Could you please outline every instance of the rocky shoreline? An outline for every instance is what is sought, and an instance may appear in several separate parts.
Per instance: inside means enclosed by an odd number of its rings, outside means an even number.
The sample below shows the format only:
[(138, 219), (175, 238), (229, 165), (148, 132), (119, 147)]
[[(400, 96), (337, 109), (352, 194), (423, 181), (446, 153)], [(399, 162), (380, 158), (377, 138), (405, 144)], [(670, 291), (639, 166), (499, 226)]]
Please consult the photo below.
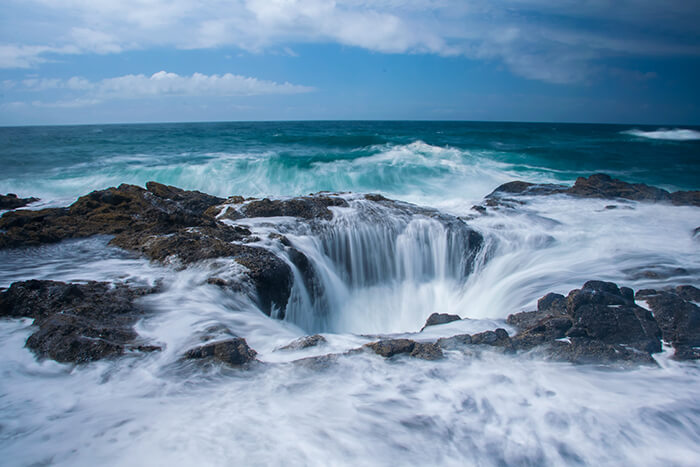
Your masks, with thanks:
[[(325, 193), (280, 200), (233, 197), (226, 199), (151, 182), (143, 188), (129, 184), (92, 192), (65, 208), (7, 211), (0, 219), (0, 249), (24, 248), (97, 235), (111, 235), (110, 244), (140, 254), (148, 259), (182, 268), (207, 260), (228, 258), (242, 266), (245, 273), (241, 283), (212, 276), (207, 282), (236, 290), (249, 289), (263, 313), (282, 319), (295, 281), (290, 265), (274, 252), (283, 250), (311, 290), (317, 282), (308, 258), (293, 247), (283, 234), (271, 233), (263, 240), (249, 228), (230, 221), (275, 217), (292, 217), (309, 229), (322, 229), (325, 222), (333, 218), (333, 208), (348, 207), (348, 202), (341, 194)], [(689, 284), (666, 289), (633, 291), (610, 282), (590, 281), (566, 296), (550, 293), (539, 299), (537, 310), (512, 314), (505, 321), (517, 331), (511, 335), (504, 329), (445, 337), (430, 342), (420, 338), (422, 329), (459, 320), (457, 315), (433, 314), (413, 339), (380, 339), (346, 353), (372, 352), (387, 358), (402, 355), (436, 361), (450, 351), (474, 352), (484, 348), (575, 363), (616, 364), (654, 364), (653, 354), (662, 351), (662, 342), (673, 347), (676, 360), (700, 360), (700, 290)], [(0, 294), (0, 318), (32, 318), (37, 329), (25, 343), (38, 357), (66, 363), (85, 363), (135, 352), (147, 353), (162, 350), (158, 344), (146, 341), (136, 333), (133, 326), (150, 312), (140, 305), (139, 298), (159, 291), (158, 287), (135, 287), (97, 282), (77, 283), (32, 280), (14, 283)], [(700, 191), (670, 193), (647, 185), (629, 184), (601, 174), (578, 179), (573, 187), (512, 182), (499, 187), (474, 209), (484, 216), (492, 209), (510, 209), (526, 202), (529, 196), (557, 195), (700, 206)], [(196, 361), (213, 361), (239, 366), (255, 362), (257, 353), (228, 329), (216, 329), (201, 338), (202, 344), (185, 351), (181, 358)], [(427, 216), (438, 220), (461, 235), (466, 245), (464, 256), (473, 256), (483, 243), (483, 237), (462, 220), (435, 211), (384, 198), (379, 195), (364, 195), (362, 201), (378, 208), (389, 206), (410, 216)], [(324, 336), (314, 335), (293, 342), (279, 350), (297, 350), (325, 344)], [(16, 209), (37, 200), (2, 196), (3, 209)], [(339, 355), (330, 354), (303, 361), (330, 362)], [(636, 301), (645, 301), (647, 308), (640, 307)]]

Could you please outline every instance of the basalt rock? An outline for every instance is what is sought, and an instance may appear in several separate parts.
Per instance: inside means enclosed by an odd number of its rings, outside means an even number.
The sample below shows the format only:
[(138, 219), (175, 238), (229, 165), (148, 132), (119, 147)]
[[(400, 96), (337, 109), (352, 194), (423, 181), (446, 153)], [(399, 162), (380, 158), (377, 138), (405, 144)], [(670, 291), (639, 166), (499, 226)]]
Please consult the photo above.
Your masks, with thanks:
[(28, 198), (19, 198), (15, 193), (9, 193), (5, 195), (0, 195), (0, 210), (8, 210), (20, 208), (39, 200), (40, 199), (32, 197)]
[(514, 351), (514, 347), (508, 332), (501, 328), (499, 328), (493, 331), (487, 331), (475, 334), (471, 336), (471, 345), (486, 345), (494, 347), (498, 347), (508, 352)]
[(283, 200), (271, 200), (267, 198), (261, 200), (251, 201), (240, 209), (247, 217), (267, 217), (288, 216), (306, 219), (323, 219), (328, 220), (332, 219), (333, 215), (329, 207), (336, 206), (348, 207), (348, 203), (342, 198), (318, 194), (313, 196), (301, 197)]
[(185, 353), (184, 358), (191, 360), (204, 360), (220, 362), (232, 366), (240, 366), (256, 360), (257, 352), (249, 347), (245, 339), (238, 337), (210, 343), (190, 349)]
[(321, 345), (326, 344), (327, 340), (322, 336), (318, 334), (313, 335), (301, 337), (282, 347), (278, 350), (299, 350), (311, 347), (315, 347)]
[(560, 294), (550, 293), (542, 297), (538, 302), (538, 307), (536, 311), (516, 313), (508, 316), (506, 322), (511, 325), (521, 330), (529, 329), (535, 327), (543, 322), (543, 321), (553, 317), (562, 317), (566, 316), (566, 308), (567, 304), (566, 297)]
[(202, 216), (210, 206), (220, 203), (223, 199), (193, 191), (186, 191), (149, 181), (147, 190), (137, 186), (123, 184), (118, 187), (95, 191), (80, 198), (68, 208), (53, 208), (36, 211), (14, 211), (6, 213), (0, 219), (0, 229), (5, 230), (0, 236), (0, 248), (31, 246), (73, 238), (80, 238), (98, 234), (109, 235), (143, 235), (144, 231), (152, 235), (163, 235), (172, 233), (180, 228), (210, 224), (214, 221)]
[(651, 309), (663, 335), (663, 340), (671, 344), (675, 350), (674, 357), (682, 360), (700, 358), (700, 308), (692, 301), (697, 301), (700, 296), (700, 289), (687, 285), (664, 291), (648, 290), (642, 290), (637, 293), (637, 297), (646, 301)]
[(580, 289), (572, 290), (567, 297), (557, 294), (549, 294), (538, 301), (538, 311), (520, 313), (509, 316), (507, 322), (517, 327), (519, 331), (511, 340), (517, 350), (530, 350), (538, 348), (551, 358), (580, 363), (603, 363), (620, 362), (647, 363), (653, 361), (651, 354), (661, 350), (661, 330), (651, 313), (635, 304), (633, 290), (609, 282), (589, 281)]
[(579, 177), (571, 187), (553, 184), (536, 184), (520, 181), (509, 182), (500, 186), (487, 196), (487, 201), (491, 200), (494, 205), (501, 205), (503, 200), (509, 196), (518, 195), (532, 196), (541, 195), (563, 194), (583, 198), (614, 199), (622, 199), (646, 202), (663, 202), (676, 205), (700, 206), (700, 191), (680, 191), (671, 193), (665, 190), (644, 184), (634, 184), (625, 182), (605, 174), (598, 173), (587, 177)]
[(407, 339), (387, 339), (367, 344), (363, 346), (386, 358), (389, 358), (399, 354), (407, 354), (412, 357), (428, 360), (436, 360), (443, 357), (442, 351), (438, 345), (434, 343), (422, 343)]
[(629, 289), (620, 289), (615, 283), (598, 281), (590, 281), (585, 283), (582, 289), (574, 290), (570, 292), (567, 298), (567, 312), (572, 319), (573, 325), (567, 332), (568, 337), (586, 337), (610, 344), (622, 344), (631, 346), (648, 353), (660, 352), (661, 348), (661, 332), (656, 321), (649, 311), (636, 305), (634, 301), (633, 292)]
[(467, 334), (462, 334), (444, 338), (438, 339), (436, 343), (441, 348), (445, 350), (454, 350), (459, 349), (472, 343), (472, 339), (471, 335)]
[(644, 352), (633, 348), (615, 344), (607, 344), (599, 340), (577, 337), (572, 337), (565, 341), (556, 341), (550, 342), (542, 348), (544, 353), (549, 359), (562, 361), (566, 361), (577, 364), (620, 364), (624, 365), (655, 364), (653, 357), (648, 352)]
[(153, 288), (132, 288), (122, 285), (113, 286), (102, 282), (90, 282), (83, 284), (31, 280), (14, 283), (0, 295), (0, 317), (31, 317), (39, 329), (28, 338), (26, 345), (40, 357), (52, 359), (61, 362), (82, 363), (121, 355), (130, 350), (147, 352), (161, 349), (159, 347), (145, 344), (133, 329), (133, 325), (146, 311), (134, 302), (140, 296), (154, 292)]
[(437, 325), (449, 323), (455, 321), (462, 320), (458, 315), (454, 315), (445, 313), (432, 313), (426, 321), (426, 322), (421, 331), (427, 327)]

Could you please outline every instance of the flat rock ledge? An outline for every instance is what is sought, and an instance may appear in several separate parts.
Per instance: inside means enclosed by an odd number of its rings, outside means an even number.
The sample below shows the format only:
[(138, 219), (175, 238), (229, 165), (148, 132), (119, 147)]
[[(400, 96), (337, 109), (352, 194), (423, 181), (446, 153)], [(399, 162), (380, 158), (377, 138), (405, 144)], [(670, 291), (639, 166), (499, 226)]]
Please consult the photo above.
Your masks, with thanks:
[(608, 199), (613, 200), (617, 199), (657, 203), (665, 203), (680, 206), (700, 206), (700, 191), (683, 191), (671, 192), (655, 187), (644, 184), (632, 184), (614, 178), (606, 174), (598, 173), (587, 177), (579, 177), (572, 186), (553, 184), (538, 184), (521, 181), (508, 182), (500, 186), (487, 196), (482, 204), (472, 207), (477, 211), (484, 213), (490, 208), (512, 208), (524, 203), (518, 196), (542, 196), (560, 194), (581, 198)]
[(133, 330), (133, 326), (146, 312), (134, 301), (139, 297), (154, 292), (154, 288), (133, 288), (122, 285), (112, 285), (104, 282), (68, 283), (44, 280), (30, 280), (16, 283), (0, 294), (0, 317), (11, 318), (25, 317), (34, 319), (34, 325), (39, 328), (26, 340), (26, 346), (40, 358), (47, 358), (64, 363), (83, 363), (123, 355), (129, 351), (149, 352), (161, 350), (160, 346), (148, 344)]

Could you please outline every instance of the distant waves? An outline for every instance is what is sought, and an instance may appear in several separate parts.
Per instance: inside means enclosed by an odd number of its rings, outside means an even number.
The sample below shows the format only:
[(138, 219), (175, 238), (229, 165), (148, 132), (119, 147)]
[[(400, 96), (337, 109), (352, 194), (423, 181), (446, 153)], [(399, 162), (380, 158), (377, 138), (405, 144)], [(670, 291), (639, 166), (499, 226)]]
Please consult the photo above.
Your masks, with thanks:
[(638, 137), (645, 138), (662, 140), (683, 141), (700, 140), (700, 131), (685, 129), (679, 129), (660, 129), (652, 131), (633, 130), (623, 131), (622, 134), (625, 134)]

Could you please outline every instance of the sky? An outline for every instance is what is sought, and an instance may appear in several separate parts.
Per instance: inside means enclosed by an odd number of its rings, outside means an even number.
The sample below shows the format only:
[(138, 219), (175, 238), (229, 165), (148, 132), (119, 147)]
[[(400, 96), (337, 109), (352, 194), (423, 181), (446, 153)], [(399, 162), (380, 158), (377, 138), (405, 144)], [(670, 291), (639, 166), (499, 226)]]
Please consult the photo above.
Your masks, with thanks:
[(337, 0), (0, 0), (0, 125), (67, 124), (192, 121), (289, 120), (483, 120), (700, 125), (700, 0)]

